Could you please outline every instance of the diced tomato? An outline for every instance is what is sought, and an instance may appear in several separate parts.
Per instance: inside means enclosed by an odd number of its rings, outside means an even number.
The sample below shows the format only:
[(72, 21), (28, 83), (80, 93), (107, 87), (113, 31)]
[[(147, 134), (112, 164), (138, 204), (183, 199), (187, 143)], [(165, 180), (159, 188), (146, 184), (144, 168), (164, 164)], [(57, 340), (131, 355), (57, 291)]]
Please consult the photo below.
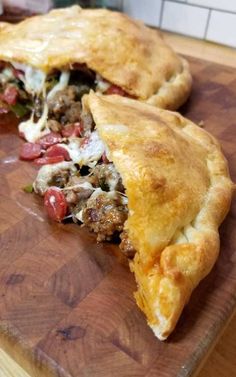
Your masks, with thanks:
[(115, 94), (122, 96), (126, 96), (127, 94), (123, 89), (118, 86), (114, 85), (112, 85), (106, 90), (105, 94), (110, 94), (108, 95)]
[(55, 144), (57, 144), (61, 142), (62, 140), (62, 136), (58, 133), (54, 132), (50, 132), (50, 133), (44, 136), (36, 142), (42, 146), (42, 148), (46, 149)]
[(71, 159), (69, 152), (63, 147), (59, 145), (54, 145), (50, 147), (46, 150), (45, 157), (53, 157), (62, 156), (66, 161), (70, 161)]
[(7, 86), (3, 94), (3, 98), (6, 103), (10, 105), (15, 105), (17, 101), (18, 96), (18, 92), (17, 88), (12, 86)]
[(55, 156), (53, 157), (44, 157), (38, 158), (35, 160), (34, 161), (35, 164), (39, 166), (50, 164), (52, 164), (62, 162), (64, 161), (64, 157), (62, 156)]
[(39, 144), (27, 142), (22, 145), (19, 156), (21, 160), (25, 160), (29, 161), (34, 160), (39, 157), (40, 157), (42, 153), (42, 149), (40, 145)]
[(52, 220), (60, 222), (65, 216), (67, 212), (67, 208), (68, 208), (64, 193), (58, 188), (56, 187), (50, 187), (46, 192), (44, 198), (44, 205), (46, 209), (48, 215)]
[(102, 161), (104, 164), (108, 164), (109, 162), (108, 158), (107, 157), (105, 151), (102, 155)]
[(76, 137), (81, 137), (83, 132), (83, 126), (81, 122), (76, 122), (78, 123), (70, 124), (69, 124), (63, 127), (61, 132), (63, 137), (67, 137), (66, 138), (73, 136)]

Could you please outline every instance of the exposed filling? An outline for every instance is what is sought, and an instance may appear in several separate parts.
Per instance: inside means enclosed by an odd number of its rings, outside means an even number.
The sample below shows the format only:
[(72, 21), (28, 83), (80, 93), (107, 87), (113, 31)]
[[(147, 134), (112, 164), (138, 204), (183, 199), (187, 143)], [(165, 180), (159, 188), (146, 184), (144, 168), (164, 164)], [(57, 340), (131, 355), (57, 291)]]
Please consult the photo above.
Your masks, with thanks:
[(92, 231), (96, 233), (98, 241), (119, 241), (121, 250), (129, 257), (133, 257), (135, 252), (124, 229), (124, 224), (128, 215), (127, 199), (121, 178), (114, 165), (107, 159), (105, 146), (98, 136), (91, 114), (82, 110), (81, 97), (91, 89), (107, 94), (129, 95), (120, 88), (108, 82), (84, 65), (74, 64), (70, 70), (56, 71), (48, 75), (41, 71), (21, 64), (1, 63), (0, 68), (0, 112), (5, 113), (12, 110), (20, 117), (30, 114), (30, 119), (22, 121), (19, 125), (19, 134), (28, 141), (21, 147), (20, 158), (24, 160), (33, 161), (38, 165), (42, 166), (34, 183), (34, 191), (44, 197), (44, 204), (50, 217), (57, 221), (68, 219), (84, 224)]
[[(42, 71), (23, 64), (0, 62), (0, 113), (6, 113), (10, 110), (14, 112), (19, 117), (24, 117), (27, 113), (31, 118), (19, 124), (19, 131), (21, 136), (25, 138), (28, 142), (36, 143), (44, 136), (55, 132), (57, 137), (67, 138), (71, 136), (77, 136), (86, 133), (87, 119), (83, 114), (81, 107), (81, 97), (91, 89), (106, 94), (110, 94), (129, 95), (120, 88), (111, 84), (93, 71), (89, 69), (83, 64), (75, 64), (71, 66), (69, 70), (55, 71), (47, 75)], [(27, 155), (28, 160), (30, 147), (28, 146)]]
[(124, 228), (124, 224), (128, 216), (128, 201), (120, 174), (117, 171), (113, 163), (109, 161), (106, 155), (106, 148), (94, 127), (94, 123), (90, 114), (86, 114), (87, 120), (86, 137), (83, 130), (82, 135), (75, 137), (71, 137), (65, 142), (61, 142), (55, 146), (62, 149), (71, 155), (71, 161), (62, 161), (52, 165), (48, 164), (41, 167), (34, 183), (34, 191), (44, 197), (44, 204), (50, 218), (57, 221), (61, 221), (69, 218), (75, 222), (82, 223), (97, 235), (97, 241), (118, 241), (122, 251), (127, 257), (132, 258), (135, 253), (127, 234)]

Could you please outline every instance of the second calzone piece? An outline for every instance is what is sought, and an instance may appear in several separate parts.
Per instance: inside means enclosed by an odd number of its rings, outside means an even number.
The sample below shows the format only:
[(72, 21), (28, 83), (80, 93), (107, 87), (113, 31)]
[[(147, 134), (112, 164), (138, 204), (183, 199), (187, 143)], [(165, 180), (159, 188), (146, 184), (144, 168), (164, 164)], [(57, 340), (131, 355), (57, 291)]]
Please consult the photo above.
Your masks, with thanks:
[[(130, 264), (138, 285), (138, 289), (135, 295), (137, 303), (146, 315), (149, 324), (159, 339), (165, 339), (174, 328), (178, 319), (194, 288), (209, 273), (217, 258), (219, 250), (219, 239), (218, 228), (229, 209), (233, 186), (229, 176), (227, 163), (216, 140), (211, 135), (180, 115), (132, 100), (118, 96), (103, 96), (91, 93), (83, 101), (85, 113), (90, 113), (93, 120), (89, 134), (78, 140), (77, 165), (69, 162), (41, 168), (34, 184), (35, 191), (44, 196), (44, 202), (50, 217), (60, 221), (70, 212), (75, 221), (82, 222), (97, 234), (98, 241), (111, 240), (120, 235), (121, 242), (120, 247), (129, 257), (134, 257)], [(60, 144), (65, 148), (69, 146)]]
[[(0, 24), (0, 84), (1, 100), (19, 115), (24, 115), (24, 109), (33, 109), (33, 114), (30, 122), (20, 125), (20, 133), (29, 141), (34, 141), (51, 131), (63, 131), (68, 125), (80, 122), (80, 100), (83, 94), (92, 89), (107, 94), (118, 94), (124, 96), (130, 96), (135, 98), (163, 108), (175, 109), (182, 105), (190, 93), (192, 81), (187, 61), (176, 54), (163, 40), (156, 30), (153, 30), (121, 13), (113, 12), (103, 9), (82, 9), (76, 5), (68, 8), (53, 10), (47, 14), (29, 18), (16, 25), (12, 25), (5, 23)], [(1, 112), (7, 111), (3, 103), (0, 108)]]

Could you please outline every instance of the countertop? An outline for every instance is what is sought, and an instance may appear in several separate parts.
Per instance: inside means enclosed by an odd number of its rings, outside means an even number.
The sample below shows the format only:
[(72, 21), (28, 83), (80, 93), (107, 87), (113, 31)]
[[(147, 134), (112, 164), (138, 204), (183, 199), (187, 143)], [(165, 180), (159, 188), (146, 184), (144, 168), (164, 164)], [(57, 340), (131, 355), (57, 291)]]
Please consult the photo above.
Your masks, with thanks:
[[(217, 376), (222, 377), (230, 377), (235, 375), (236, 365), (236, 335), (236, 315), (234, 315), (215, 347), (209, 355), (206, 355), (206, 360), (203, 366), (199, 366), (200, 370), (197, 377), (213, 377)], [(236, 68), (236, 50), (226, 47), (177, 35), (165, 32), (163, 34), (165, 40), (179, 53), (192, 56), (230, 66)], [(0, 377), (30, 377), (23, 369), (0, 348)]]

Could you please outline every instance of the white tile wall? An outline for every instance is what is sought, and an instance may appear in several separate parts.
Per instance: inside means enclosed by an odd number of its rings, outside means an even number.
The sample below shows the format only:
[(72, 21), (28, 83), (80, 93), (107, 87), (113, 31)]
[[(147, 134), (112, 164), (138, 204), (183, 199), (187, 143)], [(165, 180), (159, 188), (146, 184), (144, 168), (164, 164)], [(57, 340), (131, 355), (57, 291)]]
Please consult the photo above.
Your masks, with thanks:
[(236, 0), (144, 0), (123, 0), (124, 4), (124, 11), (136, 18), (141, 19), (146, 23), (153, 26), (158, 26), (163, 29), (178, 33), (185, 34), (194, 37), (216, 42), (234, 47), (236, 47)]
[(227, 12), (212, 11), (206, 37), (208, 40), (236, 47), (236, 14), (226, 13)]
[(186, 34), (194, 37), (203, 38), (205, 33), (207, 18), (208, 18), (209, 10), (204, 8), (197, 7), (190, 5), (174, 2), (169, 1), (165, 1), (163, 11), (163, 15), (161, 24), (161, 28), (183, 34)]
[(188, 3), (197, 5), (210, 8), (222, 10), (227, 11), (236, 12), (236, 0), (187, 0)]
[(144, 0), (146, 1), (140, 0), (124, 0), (123, 7), (124, 11), (136, 19), (140, 19), (144, 21), (146, 23), (153, 26), (159, 26), (160, 24), (160, 19), (161, 11), (163, 0)]

